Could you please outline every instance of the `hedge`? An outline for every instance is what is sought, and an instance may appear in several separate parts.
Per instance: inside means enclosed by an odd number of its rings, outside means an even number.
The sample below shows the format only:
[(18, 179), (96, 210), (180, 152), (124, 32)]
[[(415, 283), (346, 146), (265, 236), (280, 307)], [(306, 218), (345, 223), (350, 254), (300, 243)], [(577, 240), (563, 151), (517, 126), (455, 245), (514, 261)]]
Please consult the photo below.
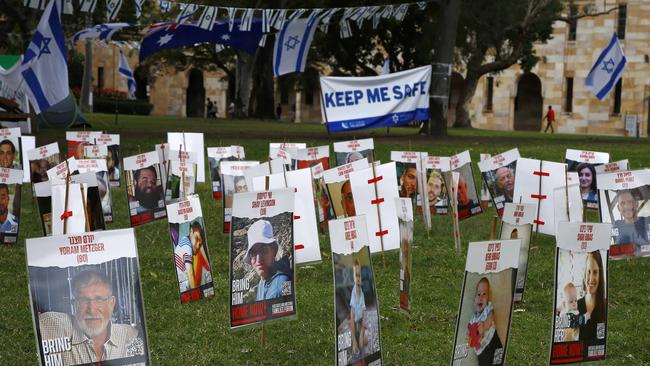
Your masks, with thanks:
[[(137, 115), (149, 115), (154, 106), (145, 100), (136, 100), (118, 99), (117, 104), (118, 110), (120, 114)], [(93, 103), (93, 111), (100, 113), (115, 113), (115, 106), (116, 102), (115, 99), (102, 97), (95, 97)]]

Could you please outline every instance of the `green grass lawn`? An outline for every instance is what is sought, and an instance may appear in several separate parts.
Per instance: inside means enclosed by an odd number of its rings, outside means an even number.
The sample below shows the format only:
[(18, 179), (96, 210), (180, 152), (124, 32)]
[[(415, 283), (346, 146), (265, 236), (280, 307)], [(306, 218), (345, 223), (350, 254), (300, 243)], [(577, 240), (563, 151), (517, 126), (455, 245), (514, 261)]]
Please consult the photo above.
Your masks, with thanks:
[[(199, 185), (215, 284), (216, 297), (181, 306), (166, 220), (136, 228), (150, 350), (153, 363), (159, 365), (311, 365), (326, 365), (335, 363), (334, 310), (331, 255), (328, 236), (320, 235), (322, 263), (296, 268), (297, 320), (267, 324), (265, 346), (260, 346), (260, 327), (231, 332), (228, 327), (228, 236), (221, 233), (221, 202), (212, 200), (209, 182)], [(376, 158), (387, 163), (391, 150), (415, 150), (445, 156), (469, 149), (475, 163), (481, 153), (495, 154), (516, 147), (524, 157), (563, 161), (566, 147), (609, 152), (613, 161), (628, 158), (632, 169), (650, 166), (650, 148), (647, 138), (637, 142), (629, 138), (450, 129), (448, 138), (439, 139), (417, 136), (415, 128), (378, 129), (329, 137), (323, 127), (317, 124), (296, 124), (257, 120), (211, 120), (162, 117), (121, 117), (115, 125), (113, 115), (89, 115), (94, 129), (121, 134), (123, 157), (152, 150), (154, 144), (166, 141), (166, 131), (204, 132), (206, 146), (238, 144), (245, 147), (247, 160), (267, 160), (268, 142), (303, 142), (315, 146), (352, 138), (375, 137)], [(373, 256), (380, 308), (383, 358), (386, 365), (449, 365), (468, 241), (489, 240), (490, 222), (496, 213), (491, 207), (486, 213), (461, 222), (463, 253), (460, 257), (454, 251), (451, 217), (433, 217), (433, 231), (427, 233), (420, 218), (416, 218), (413, 269), (411, 277), (413, 318), (408, 319), (399, 313), (399, 256), (397, 252)], [(28, 294), (24, 244), (25, 238), (42, 236), (35, 201), (30, 198), (30, 187), (25, 186), (23, 196), (19, 245), (0, 247), (0, 365), (32, 365), (38, 362)], [(608, 365), (650, 364), (650, 321), (647, 313), (650, 308), (650, 258), (628, 261), (609, 262), (609, 294)], [(532, 239), (528, 276), (523, 304), (515, 308), (506, 359), (510, 365), (542, 365), (547, 363), (553, 314), (554, 238), (540, 234)], [(114, 190), (114, 222), (110, 229), (129, 227), (124, 188)], [(56, 141), (65, 151), (64, 130), (41, 130), (37, 135), (37, 146)], [(593, 212), (589, 218), (598, 220)]]

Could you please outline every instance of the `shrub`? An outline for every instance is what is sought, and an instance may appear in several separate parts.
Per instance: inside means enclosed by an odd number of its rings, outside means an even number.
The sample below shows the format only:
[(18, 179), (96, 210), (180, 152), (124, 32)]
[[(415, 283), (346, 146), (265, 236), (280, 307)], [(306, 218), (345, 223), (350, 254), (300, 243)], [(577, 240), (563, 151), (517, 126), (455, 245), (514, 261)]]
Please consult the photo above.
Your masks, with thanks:
[[(145, 100), (139, 100), (117, 99), (117, 106), (119, 114), (140, 115), (149, 115), (154, 106)], [(115, 113), (116, 102), (114, 98), (95, 97), (93, 101), (93, 111), (100, 113)]]

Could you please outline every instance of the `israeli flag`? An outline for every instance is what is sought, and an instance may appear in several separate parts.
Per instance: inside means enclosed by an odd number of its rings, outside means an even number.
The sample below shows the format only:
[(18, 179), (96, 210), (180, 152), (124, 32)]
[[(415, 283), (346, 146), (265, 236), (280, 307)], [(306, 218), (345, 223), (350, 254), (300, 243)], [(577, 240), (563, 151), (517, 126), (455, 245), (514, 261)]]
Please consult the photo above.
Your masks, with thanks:
[(134, 4), (135, 8), (135, 14), (136, 18), (140, 18), (142, 14), (142, 8), (144, 4), (145, 0), (135, 0)]
[(96, 6), (97, 0), (79, 0), (80, 6), (80, 11), (85, 12), (94, 12), (94, 10)]
[(122, 5), (122, 0), (106, 0), (106, 15), (108, 20), (112, 20), (116, 18), (119, 12)]
[(131, 70), (127, 60), (122, 50), (120, 48), (120, 58), (118, 70), (119, 74), (124, 77), (127, 81), (128, 91), (128, 99), (135, 99), (136, 88), (136, 84)]
[(178, 15), (176, 19), (176, 23), (180, 24), (186, 21), (191, 17), (198, 11), (199, 7), (199, 5), (195, 4), (187, 4), (181, 3), (180, 7), (181, 11)]
[(307, 56), (319, 18), (316, 16), (311, 16), (307, 18), (299, 18), (295, 17), (291, 21), (287, 21), (278, 35), (276, 41), (274, 52), (274, 76), (278, 77), (282, 75), (294, 72), (302, 72), (305, 68)]
[(614, 87), (621, 76), (626, 64), (626, 60), (616, 34), (614, 33), (608, 45), (601, 53), (587, 76), (585, 80), (585, 87), (589, 90), (600, 100), (603, 101)]
[(25, 53), (21, 66), (21, 72), (25, 81), (26, 92), (36, 112), (39, 113), (69, 96), (68, 81), (68, 74), (65, 43), (61, 20), (62, 0), (51, 0), (46, 7), (31, 41)]
[(75, 42), (81, 40), (91, 38), (89, 39), (110, 40), (113, 34), (118, 31), (125, 28), (134, 26), (129, 23), (106, 23), (104, 24), (99, 24), (89, 28), (80, 31), (73, 36), (73, 41)]
[(46, 2), (46, 0), (23, 0), (23, 5), (34, 9), (44, 9)]

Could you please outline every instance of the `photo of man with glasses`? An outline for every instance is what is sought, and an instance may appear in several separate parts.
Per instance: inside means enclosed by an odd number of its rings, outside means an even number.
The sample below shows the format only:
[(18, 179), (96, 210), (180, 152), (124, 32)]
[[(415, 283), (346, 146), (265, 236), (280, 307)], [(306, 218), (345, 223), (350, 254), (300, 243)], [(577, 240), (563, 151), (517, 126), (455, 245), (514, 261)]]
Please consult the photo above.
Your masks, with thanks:
[(74, 314), (51, 311), (41, 313), (38, 318), (43, 354), (48, 355), (59, 353), (64, 365), (73, 365), (100, 362), (134, 356), (145, 356), (145, 351), (143, 337), (139, 333), (138, 328), (129, 324), (117, 324), (113, 322), (113, 312), (116, 306), (116, 297), (113, 291), (113, 284), (106, 274), (92, 270), (86, 270), (75, 274), (70, 283)]

